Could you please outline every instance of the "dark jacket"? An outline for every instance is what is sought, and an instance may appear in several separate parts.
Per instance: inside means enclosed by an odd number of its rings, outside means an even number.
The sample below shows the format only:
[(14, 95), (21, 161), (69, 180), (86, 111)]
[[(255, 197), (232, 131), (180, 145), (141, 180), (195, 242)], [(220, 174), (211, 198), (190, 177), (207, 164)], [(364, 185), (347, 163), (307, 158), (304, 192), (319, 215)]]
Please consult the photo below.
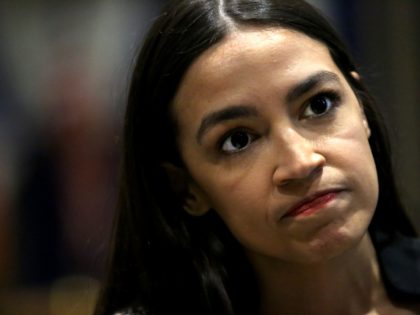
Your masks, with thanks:
[[(403, 236), (386, 237), (377, 234), (376, 236), (382, 244), (376, 248), (378, 260), (384, 284), (390, 298), (396, 302), (407, 303), (415, 303), (420, 301), (420, 239)], [(113, 315), (148, 315), (148, 313), (139, 309), (129, 309), (116, 313)]]

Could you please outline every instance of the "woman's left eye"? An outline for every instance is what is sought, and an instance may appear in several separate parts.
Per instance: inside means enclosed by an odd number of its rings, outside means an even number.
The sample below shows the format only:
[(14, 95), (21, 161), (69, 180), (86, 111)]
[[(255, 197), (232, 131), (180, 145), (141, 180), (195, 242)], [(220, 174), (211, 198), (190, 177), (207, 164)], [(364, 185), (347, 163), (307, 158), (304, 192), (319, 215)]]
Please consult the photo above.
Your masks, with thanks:
[(318, 117), (322, 116), (326, 114), (336, 105), (339, 98), (338, 95), (330, 93), (322, 93), (315, 96), (308, 101), (303, 112), (303, 118), (311, 118)]

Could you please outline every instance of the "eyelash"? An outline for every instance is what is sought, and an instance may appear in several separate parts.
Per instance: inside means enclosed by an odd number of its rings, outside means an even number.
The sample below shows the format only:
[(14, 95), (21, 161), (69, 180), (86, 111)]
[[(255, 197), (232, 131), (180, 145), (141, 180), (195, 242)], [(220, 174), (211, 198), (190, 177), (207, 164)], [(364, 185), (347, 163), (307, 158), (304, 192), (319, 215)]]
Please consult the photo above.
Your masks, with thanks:
[[(255, 141), (258, 137), (255, 133), (250, 132), (248, 129), (244, 128), (236, 128), (234, 129), (229, 131), (223, 136), (221, 138), (218, 142), (218, 150), (224, 154), (226, 155), (230, 155), (239, 153), (247, 148), (251, 143)], [(248, 142), (247, 144), (244, 148), (238, 149), (233, 152), (229, 152), (223, 149), (224, 146), (229, 138), (235, 135), (239, 135), (237, 134), (242, 133), (248, 136)]]
[[(333, 90), (326, 90), (318, 93), (305, 102), (302, 108), (300, 116), (301, 119), (318, 119), (325, 118), (333, 114), (335, 109), (341, 104), (341, 98), (340, 94)], [(220, 138), (217, 145), (219, 152), (220, 152), (226, 155), (232, 155), (240, 153), (248, 148), (248, 146), (259, 137), (245, 128), (236, 128), (231, 130), (230, 130)], [(239, 133), (243, 133), (248, 136), (248, 141), (246, 145), (242, 148), (230, 152), (222, 148), (225, 146), (228, 139), (236, 134), (237, 136)], [(326, 99), (330, 102), (330, 106), (325, 113), (317, 114), (311, 116), (303, 114), (315, 100), (322, 99), (320, 98)]]
[[(300, 117), (303, 119), (314, 119), (326, 117), (334, 113), (334, 111), (341, 103), (341, 98), (340, 94), (333, 90), (327, 90), (318, 93), (310, 98), (309, 100), (305, 102), (303, 108), (302, 108)], [(312, 116), (304, 114), (311, 104), (313, 104), (314, 100), (318, 100), (322, 98), (326, 99), (330, 102), (330, 106), (326, 112), (324, 113), (312, 115)]]

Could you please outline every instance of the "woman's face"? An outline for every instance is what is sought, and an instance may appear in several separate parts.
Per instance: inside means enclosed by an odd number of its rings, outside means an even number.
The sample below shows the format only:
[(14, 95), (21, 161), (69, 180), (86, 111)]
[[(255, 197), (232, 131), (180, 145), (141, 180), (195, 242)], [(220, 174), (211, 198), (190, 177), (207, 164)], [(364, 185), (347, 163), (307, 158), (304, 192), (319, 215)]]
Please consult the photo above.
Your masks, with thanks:
[(280, 28), (247, 28), (235, 32), (200, 56), (187, 71), (175, 98), (173, 112), (178, 128), (178, 144), (189, 175), (192, 197), (186, 202), (191, 213), (198, 215), (203, 214), (205, 209), (216, 211), (247, 252), (251, 259), (292, 263), (310, 263), (333, 257), (358, 243), (366, 231), (376, 206), (378, 191), (376, 171), (368, 140), (370, 132), (360, 105), (356, 97), (324, 45), (298, 32)]

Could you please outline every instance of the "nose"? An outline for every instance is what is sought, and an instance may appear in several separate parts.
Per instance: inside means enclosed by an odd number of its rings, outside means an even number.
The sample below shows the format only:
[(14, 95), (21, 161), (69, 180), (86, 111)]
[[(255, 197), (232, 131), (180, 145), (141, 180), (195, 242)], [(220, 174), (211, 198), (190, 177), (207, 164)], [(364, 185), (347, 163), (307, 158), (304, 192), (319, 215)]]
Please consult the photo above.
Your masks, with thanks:
[(293, 129), (291, 128), (286, 130), (280, 135), (278, 136), (279, 140), (276, 143), (276, 148), (277, 160), (273, 176), (273, 181), (276, 186), (280, 186), (288, 184), (288, 183), (311, 178), (321, 172), (326, 163), (326, 158), (317, 148), (316, 142), (314, 140), (306, 138)]

